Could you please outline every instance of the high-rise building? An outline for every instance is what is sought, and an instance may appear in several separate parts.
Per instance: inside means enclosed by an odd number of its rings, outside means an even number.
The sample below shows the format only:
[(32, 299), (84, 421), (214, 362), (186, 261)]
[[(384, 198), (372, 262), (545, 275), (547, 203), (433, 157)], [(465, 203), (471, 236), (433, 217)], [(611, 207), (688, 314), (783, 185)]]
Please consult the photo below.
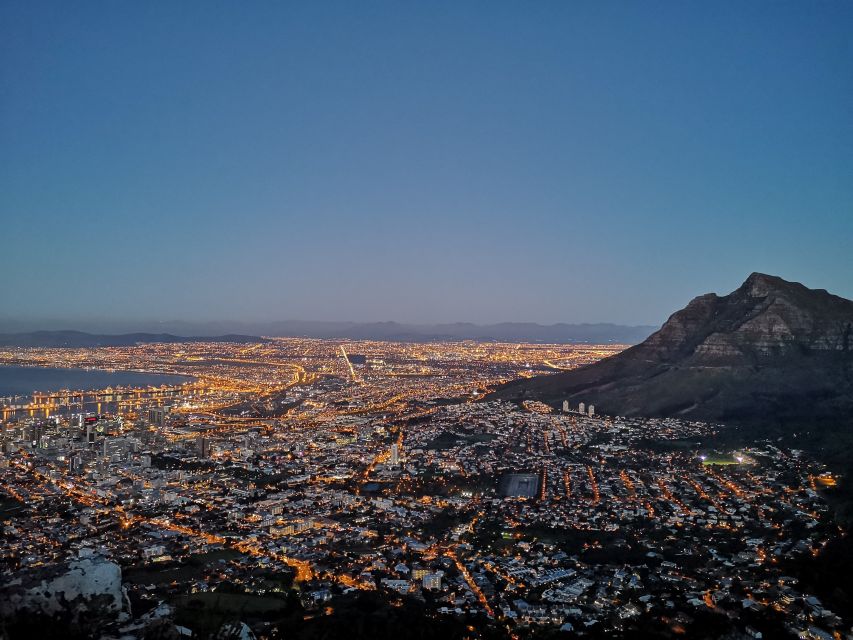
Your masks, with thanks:
[(161, 427), (161, 428), (165, 425), (166, 417), (168, 414), (168, 409), (165, 407), (153, 407), (148, 410), (148, 421), (152, 426)]
[(593, 417), (595, 412), (595, 408), (594, 405), (590, 404), (588, 408), (588, 413), (589, 417)]
[(390, 464), (394, 466), (399, 465), (400, 462), (399, 457), (399, 444), (395, 443), (391, 445), (390, 458)]
[(568, 412), (570, 409), (569, 401), (568, 400), (564, 400), (562, 406), (562, 411), (564, 412)]
[(199, 435), (196, 441), (197, 449), (197, 454), (199, 458), (208, 458), (210, 455), (210, 441), (207, 437)]
[(33, 446), (37, 448), (46, 448), (45, 425), (41, 423), (37, 423), (33, 428)]
[(580, 401), (578, 411), (580, 414), (584, 414), (586, 413), (585, 408), (585, 403), (581, 402)]

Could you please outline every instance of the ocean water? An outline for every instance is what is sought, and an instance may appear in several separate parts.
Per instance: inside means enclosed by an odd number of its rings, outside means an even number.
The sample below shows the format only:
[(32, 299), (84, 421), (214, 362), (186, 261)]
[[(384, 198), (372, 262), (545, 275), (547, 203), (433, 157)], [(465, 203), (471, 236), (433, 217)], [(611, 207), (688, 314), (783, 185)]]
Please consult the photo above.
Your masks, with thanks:
[(0, 397), (4, 397), (31, 394), (35, 391), (43, 392), (64, 390), (89, 390), (120, 386), (133, 386), (142, 387), (150, 385), (176, 384), (191, 381), (191, 377), (175, 375), (121, 371), (94, 370), (77, 368), (56, 368), (9, 366), (0, 366)]

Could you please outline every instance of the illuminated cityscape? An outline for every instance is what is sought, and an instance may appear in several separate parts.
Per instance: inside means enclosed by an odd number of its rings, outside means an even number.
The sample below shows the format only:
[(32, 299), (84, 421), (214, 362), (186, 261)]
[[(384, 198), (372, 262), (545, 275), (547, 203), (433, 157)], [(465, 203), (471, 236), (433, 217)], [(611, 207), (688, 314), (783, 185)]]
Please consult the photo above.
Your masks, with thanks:
[[(184, 384), (87, 392), (71, 390), (5, 399), (0, 469), (5, 527), (4, 579), (72, 561), (116, 565), (133, 606), (116, 604), (123, 615), (106, 626), (110, 633), (133, 635), (152, 622), (138, 613), (145, 610), (192, 629), (189, 602), (211, 602), (225, 581), (256, 606), (284, 607), (272, 594), (294, 592), (306, 617), (321, 613), (347, 594), (373, 591), (390, 603), (413, 597), (425, 601), (430, 616), (478, 618), (515, 637), (552, 626), (604, 634), (628, 629), (649, 615), (675, 633), (709, 612), (731, 614), (746, 632), (773, 623), (792, 632), (841, 629), (843, 620), (785, 573), (791, 556), (817, 554), (837, 532), (819, 492), (836, 478), (807, 455), (766, 442), (734, 451), (714, 449), (715, 426), (672, 419), (631, 419), (594, 415), (592, 406), (554, 408), (536, 401), (513, 404), (483, 400), (488, 389), (508, 379), (574, 368), (621, 351), (622, 346), (467, 343), (417, 344), (270, 338), (254, 344), (188, 343), (85, 349), (8, 348), (0, 353), (2, 364), (152, 371), (188, 376)], [(254, 632), (275, 638), (276, 626), (254, 620)]]
[(0, 640), (853, 640), (853, 1), (461, 1), (3, 0), (0, 17)]

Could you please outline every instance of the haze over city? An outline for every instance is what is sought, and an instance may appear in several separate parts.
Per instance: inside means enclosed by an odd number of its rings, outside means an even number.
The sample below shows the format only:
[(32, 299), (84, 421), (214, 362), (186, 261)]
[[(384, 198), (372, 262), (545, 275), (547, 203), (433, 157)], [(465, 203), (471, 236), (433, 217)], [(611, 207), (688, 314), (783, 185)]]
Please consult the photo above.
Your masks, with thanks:
[(3, 238), (0, 269), (5, 274), (3, 316), (29, 320), (332, 320), (426, 322), (603, 322), (657, 325), (698, 292), (731, 290), (751, 271), (773, 273), (853, 296), (849, 241), (853, 234), (853, 107), (850, 3), (541, 3), (525, 7), (512, 3), (369, 3), (257, 3), (250, 12), (235, 3), (112, 3), (5, 2), (0, 10), (0, 215)]

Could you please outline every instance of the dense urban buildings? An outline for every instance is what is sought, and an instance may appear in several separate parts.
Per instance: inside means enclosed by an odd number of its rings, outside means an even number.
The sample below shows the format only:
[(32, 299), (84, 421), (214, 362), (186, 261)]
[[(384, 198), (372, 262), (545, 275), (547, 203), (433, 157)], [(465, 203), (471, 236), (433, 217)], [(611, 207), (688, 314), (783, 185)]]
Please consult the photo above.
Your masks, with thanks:
[(528, 637), (551, 630), (594, 636), (646, 631), (674, 635), (708, 627), (756, 638), (784, 634), (826, 639), (850, 629), (849, 612), (832, 608), (793, 574), (797, 559), (817, 557), (838, 535), (823, 494), (837, 478), (806, 454), (766, 441), (732, 449), (714, 425), (670, 419), (619, 418), (594, 407), (594, 397), (578, 406), (484, 401), (485, 391), (502, 380), (580, 366), (619, 351), (623, 347), (476, 343), (400, 343), (275, 339), (250, 344), (188, 343), (83, 349), (4, 349), (0, 361), (6, 365), (87, 367), (169, 373), (188, 377), (159, 387), (53, 391), (3, 399), (0, 517), (4, 549), (0, 578), (8, 618), (29, 607), (49, 616), (61, 607), (44, 594), (76, 593), (84, 604), (97, 596), (109, 606), (74, 609), (69, 622), (109, 637), (145, 637), (153, 628), (166, 627), (199, 637), (232, 631), (264, 637), (288, 637), (281, 627), (331, 617), (350, 599), (367, 593), (392, 606), (419, 604), (428, 619), (471, 621), (469, 636)]

